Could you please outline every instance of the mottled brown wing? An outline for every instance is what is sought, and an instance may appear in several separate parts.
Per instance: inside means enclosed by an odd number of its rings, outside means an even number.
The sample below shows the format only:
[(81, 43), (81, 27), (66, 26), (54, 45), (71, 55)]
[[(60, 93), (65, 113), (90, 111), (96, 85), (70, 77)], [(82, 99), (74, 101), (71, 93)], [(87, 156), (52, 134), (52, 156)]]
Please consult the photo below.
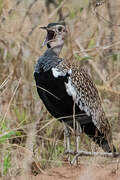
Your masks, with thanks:
[[(68, 84), (66, 84), (66, 89), (69, 95), (71, 95), (76, 104), (78, 105), (80, 109), (85, 111), (87, 115), (92, 117), (92, 120), (94, 124), (100, 131), (100, 132), (105, 134), (109, 132), (110, 132), (110, 125), (107, 118), (106, 117), (102, 107), (101, 102), (98, 91), (90, 76), (88, 74), (83, 68), (78, 68), (80, 67), (73, 64), (72, 63), (71, 69), (71, 73), (68, 82)], [(64, 68), (68, 68), (65, 64), (64, 67)], [(62, 65), (63, 67), (63, 64)], [(70, 70), (69, 71), (70, 73)]]
[(76, 89), (77, 95), (76, 100), (79, 106), (79, 108), (84, 110), (88, 116), (92, 116), (92, 120), (95, 126), (102, 132), (106, 131), (108, 128), (108, 132), (110, 130), (110, 126), (108, 121), (103, 110), (97, 88), (96, 87), (90, 77), (84, 69), (77, 68), (73, 67), (72, 70), (71, 78), (73, 85)]
[(106, 136), (107, 134), (111, 134), (110, 132), (111, 130), (110, 125), (107, 118), (106, 117), (104, 112), (102, 106), (99, 94), (97, 89), (91, 78), (86, 71), (75, 64), (72, 64), (72, 65), (68, 67), (66, 63), (65, 65), (65, 62), (61, 62), (57, 67), (58, 71), (63, 72), (66, 74), (65, 72), (68, 72), (69, 76), (68, 83), (65, 83), (67, 93), (72, 97), (75, 103), (79, 106), (80, 110), (84, 110), (87, 115), (92, 117), (92, 120), (94, 124), (98, 129), (98, 130)]

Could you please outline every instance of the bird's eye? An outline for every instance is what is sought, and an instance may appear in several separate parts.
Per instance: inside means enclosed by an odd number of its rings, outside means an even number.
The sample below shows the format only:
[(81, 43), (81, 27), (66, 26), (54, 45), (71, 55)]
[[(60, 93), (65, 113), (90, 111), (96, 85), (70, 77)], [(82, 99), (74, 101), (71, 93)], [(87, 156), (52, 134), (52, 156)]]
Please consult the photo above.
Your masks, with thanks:
[(61, 32), (62, 31), (62, 27), (58, 27), (58, 31)]

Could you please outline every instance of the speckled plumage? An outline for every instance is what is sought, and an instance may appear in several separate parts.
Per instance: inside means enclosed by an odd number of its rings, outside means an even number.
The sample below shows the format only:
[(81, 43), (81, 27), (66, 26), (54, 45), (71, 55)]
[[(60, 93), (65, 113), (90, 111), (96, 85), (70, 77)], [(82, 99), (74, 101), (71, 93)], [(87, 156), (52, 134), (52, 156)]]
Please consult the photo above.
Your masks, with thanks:
[(71, 67), (68, 67), (67, 64), (63, 61), (57, 65), (58, 70), (63, 72), (67, 72), (70, 68), (72, 71), (72, 73), (71, 73), (69, 78), (76, 92), (76, 99), (74, 99), (75, 103), (79, 106), (80, 109), (85, 111), (87, 115), (92, 117), (92, 120), (94, 124), (100, 131), (102, 133), (106, 134), (106, 130), (108, 134), (109, 131), (110, 133), (110, 125), (108, 120), (105, 115), (104, 111), (102, 107), (100, 98), (98, 92), (98, 91), (90, 76), (88, 74), (84, 69), (79, 67), (78, 65), (72, 64)]

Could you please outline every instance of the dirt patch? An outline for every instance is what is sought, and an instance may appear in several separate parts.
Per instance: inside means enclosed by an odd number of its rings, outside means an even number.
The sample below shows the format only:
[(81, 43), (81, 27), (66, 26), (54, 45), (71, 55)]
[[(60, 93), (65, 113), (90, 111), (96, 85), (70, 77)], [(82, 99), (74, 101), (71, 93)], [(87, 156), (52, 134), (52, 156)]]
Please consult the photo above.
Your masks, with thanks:
[(66, 179), (71, 180), (120, 180), (120, 170), (118, 169), (116, 169), (116, 165), (103, 165), (105, 166), (97, 165), (80, 165), (76, 167), (74, 166), (67, 166), (69, 165), (58, 168), (50, 169), (46, 171), (45, 172), (44, 174), (40, 174), (36, 176), (23, 176), (19, 177), (11, 178), (11, 180), (68, 180)]

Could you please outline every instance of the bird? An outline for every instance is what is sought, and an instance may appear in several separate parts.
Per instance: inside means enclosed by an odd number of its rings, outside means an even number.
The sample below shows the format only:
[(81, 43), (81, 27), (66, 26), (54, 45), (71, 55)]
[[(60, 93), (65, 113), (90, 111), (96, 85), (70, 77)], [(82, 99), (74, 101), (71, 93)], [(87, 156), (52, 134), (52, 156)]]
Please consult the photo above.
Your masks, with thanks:
[(65, 144), (66, 151), (71, 152), (70, 145), (70, 138), (71, 134), (70, 132), (70, 128), (74, 128), (77, 133), (77, 138), (76, 136), (77, 144), (77, 152), (79, 149), (79, 135), (82, 131), (97, 144), (102, 148), (104, 152), (115, 154), (116, 150), (115, 146), (113, 144), (112, 133), (110, 124), (106, 116), (102, 106), (100, 97), (97, 89), (92, 79), (85, 69), (72, 62), (69, 66), (64, 59), (60, 58), (60, 53), (64, 45), (65, 40), (68, 35), (67, 26), (63, 23), (56, 22), (50, 23), (46, 26), (40, 28), (45, 30), (47, 34), (45, 40), (41, 46), (47, 46), (47, 50), (43, 54), (43, 55), (39, 57), (35, 66), (34, 73), (34, 77), (36, 84), (37, 91), (40, 98), (51, 115), (60, 121), (64, 123), (64, 128), (65, 126), (64, 133), (65, 137), (66, 145)]

